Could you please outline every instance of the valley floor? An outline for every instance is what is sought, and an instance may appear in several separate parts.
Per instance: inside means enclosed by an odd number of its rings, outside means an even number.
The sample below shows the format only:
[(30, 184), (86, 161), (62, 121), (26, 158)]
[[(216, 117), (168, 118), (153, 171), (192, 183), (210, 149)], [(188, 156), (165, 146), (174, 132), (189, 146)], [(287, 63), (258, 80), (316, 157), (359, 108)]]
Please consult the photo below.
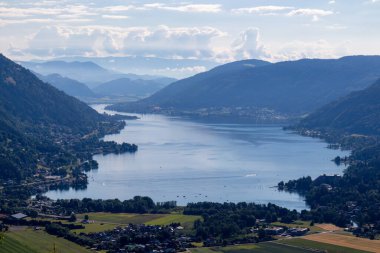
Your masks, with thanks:
[[(195, 244), (196, 248), (189, 249), (188, 253), (247, 253), (251, 252), (264, 253), (280, 252), (283, 253), (300, 253), (317, 252), (340, 253), (364, 253), (369, 252), (380, 253), (380, 241), (354, 237), (344, 232), (339, 228), (328, 224), (317, 224), (314, 226), (309, 226), (310, 231), (308, 235), (300, 237), (287, 238), (274, 241), (251, 244), (232, 245), (225, 247), (202, 247), (202, 244)], [(56, 252), (69, 253), (84, 253), (95, 252), (80, 246), (67, 240), (48, 234), (43, 230), (37, 230), (23, 226), (11, 226), (9, 231), (4, 233), (4, 238), (0, 244), (0, 253), (52, 253), (55, 246)], [(78, 233), (90, 233), (111, 230), (118, 226), (125, 226), (130, 223), (135, 224), (158, 225), (164, 226), (174, 223), (181, 223), (185, 231), (192, 231), (194, 221), (202, 218), (199, 216), (185, 215), (177, 213), (167, 214), (143, 214), (121, 213), (117, 214), (107, 213), (87, 213), (89, 220), (89, 224), (83, 224), (85, 228), (72, 231)], [(303, 224), (297, 222), (286, 226), (307, 226), (307, 223)], [(86, 214), (77, 214), (78, 219), (77, 224), (84, 218)], [(272, 225), (282, 226), (282, 223), (273, 223)], [(67, 224), (68, 221), (61, 221)]]

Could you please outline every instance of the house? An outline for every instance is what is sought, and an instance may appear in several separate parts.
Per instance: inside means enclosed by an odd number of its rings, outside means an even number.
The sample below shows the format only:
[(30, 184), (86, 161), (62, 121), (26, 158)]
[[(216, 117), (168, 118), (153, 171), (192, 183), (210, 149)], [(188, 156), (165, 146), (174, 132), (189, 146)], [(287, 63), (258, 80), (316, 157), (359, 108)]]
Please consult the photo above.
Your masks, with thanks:
[(271, 228), (266, 228), (265, 231), (266, 234), (269, 235), (278, 235), (284, 232), (285, 231), (284, 228), (280, 227), (269, 227)]
[(325, 188), (327, 191), (330, 191), (334, 188), (329, 184), (324, 183), (320, 185), (322, 186), (321, 187)]
[(22, 213), (17, 213), (10, 216), (13, 217), (11, 218), (18, 220), (24, 219), (24, 218), (28, 217), (28, 216)]
[(0, 220), (7, 218), (8, 216), (9, 215), (0, 213)]
[(309, 228), (290, 228), (288, 231), (288, 233), (292, 236), (301, 236), (306, 234), (309, 230)]

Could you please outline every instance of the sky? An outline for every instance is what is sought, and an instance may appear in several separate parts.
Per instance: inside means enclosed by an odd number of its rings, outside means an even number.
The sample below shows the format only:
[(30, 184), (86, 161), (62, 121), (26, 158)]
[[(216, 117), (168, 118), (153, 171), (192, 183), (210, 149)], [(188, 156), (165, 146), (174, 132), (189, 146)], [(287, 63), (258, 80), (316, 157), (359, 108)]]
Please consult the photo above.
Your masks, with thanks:
[[(161, 0), (143, 1), (111, 0), (45, 0), (41, 1), (23, 0), (0, 1), (0, 52), (15, 60), (50, 59), (73, 56), (99, 57), (110, 56), (135, 56), (170, 59), (187, 59), (204, 60), (221, 63), (250, 58), (262, 59), (274, 62), (304, 58), (335, 58), (347, 55), (380, 55), (380, 0), (232, 0), (210, 1), (165, 1)], [(194, 71), (203, 71), (201, 66)]]

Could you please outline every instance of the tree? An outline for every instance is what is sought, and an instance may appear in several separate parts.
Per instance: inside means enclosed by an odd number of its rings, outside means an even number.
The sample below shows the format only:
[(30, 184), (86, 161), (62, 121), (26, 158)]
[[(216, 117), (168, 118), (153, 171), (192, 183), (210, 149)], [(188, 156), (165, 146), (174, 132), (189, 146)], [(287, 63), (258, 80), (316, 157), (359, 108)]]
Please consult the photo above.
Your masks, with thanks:
[(70, 222), (75, 222), (77, 219), (75, 214), (73, 213), (72, 213), (69, 219)]
[(265, 238), (266, 234), (264, 229), (260, 228), (258, 231), (258, 238), (261, 239)]

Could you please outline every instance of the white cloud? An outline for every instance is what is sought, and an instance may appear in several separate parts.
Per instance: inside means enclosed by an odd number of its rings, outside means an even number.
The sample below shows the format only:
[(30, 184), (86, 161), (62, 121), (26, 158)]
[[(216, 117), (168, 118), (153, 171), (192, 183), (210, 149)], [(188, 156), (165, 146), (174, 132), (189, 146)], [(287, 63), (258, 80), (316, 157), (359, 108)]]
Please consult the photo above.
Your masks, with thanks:
[(232, 12), (238, 14), (247, 14), (270, 15), (280, 15), (292, 17), (295, 16), (309, 16), (313, 18), (313, 21), (318, 21), (320, 17), (326, 16), (334, 14), (334, 12), (333, 11), (318, 9), (307, 9), (297, 8), (289, 6), (284, 6), (268, 5), (266, 6), (259, 6), (247, 8), (232, 9)]
[(270, 46), (266, 44), (261, 40), (260, 31), (258, 28), (250, 28), (241, 32), (239, 38), (232, 44), (230, 48), (225, 48), (225, 51), (221, 51), (215, 57), (221, 61), (219, 62), (232, 61), (246, 59), (259, 59), (274, 62), (289, 60), (296, 60), (304, 58), (337, 58), (350, 53), (350, 42), (345, 41), (337, 45), (332, 44), (327, 41), (322, 39), (315, 41), (301, 41), (303, 40), (290, 41), (286, 43), (275, 46)]
[(294, 7), (284, 6), (276, 6), (268, 5), (266, 6), (260, 6), (247, 8), (243, 8), (233, 9), (232, 11), (233, 13), (242, 14), (246, 13), (249, 14), (257, 14), (270, 15), (274, 15), (282, 13), (289, 10), (294, 9)]
[(34, 6), (57, 6), (58, 2), (59, 3), (63, 1), (51, 0), (42, 0), (44, 1), (39, 1), (31, 4)]
[(122, 20), (130, 18), (128, 16), (118, 15), (102, 15), (102, 18), (107, 19), (111, 19)]
[(326, 26), (326, 29), (331, 30), (343, 30), (347, 29), (347, 26), (342, 25), (338, 24), (334, 24)]
[(295, 41), (289, 42), (281, 46), (272, 56), (275, 61), (290, 60), (296, 60), (306, 58), (337, 58), (348, 54), (349, 50), (349, 45), (350, 43), (346, 41), (338, 45), (334, 45), (323, 39), (315, 41)]
[(335, 13), (333, 11), (318, 9), (296, 9), (291, 11), (286, 15), (291, 17), (294, 16), (311, 16), (313, 21), (318, 21), (320, 17), (332, 15)]
[(109, 6), (102, 8), (103, 11), (110, 12), (123, 12), (132, 10), (136, 9), (136, 7), (132, 5), (117, 5), (113, 6)]
[(33, 23), (39, 22), (42, 23), (44, 19), (47, 23), (53, 20), (53, 24), (55, 21), (66, 22), (79, 22), (90, 21), (88, 17), (96, 15), (91, 9), (83, 5), (67, 5), (62, 8), (54, 7), (56, 8), (24, 7), (9, 7), (0, 5), (0, 18), (4, 19), (5, 23), (10, 24), (21, 24), (30, 22)]
[(153, 70), (154, 72), (159, 73), (163, 73), (172, 72), (177, 73), (177, 72), (189, 74), (189, 73), (192, 74), (204, 72), (208, 69), (204, 66), (192, 66), (190, 67), (172, 68), (166, 67), (168, 68), (161, 69), (157, 69)]
[(212, 27), (180, 27), (174, 28), (166, 26), (160, 26), (156, 29), (149, 29), (137, 30), (129, 32), (124, 39), (124, 51), (129, 54), (134, 54), (155, 55), (159, 57), (172, 58), (180, 56), (186, 58), (207, 58), (212, 56), (212, 49), (210, 45), (211, 39), (224, 35), (221, 31)]
[[(106, 26), (46, 26), (31, 37), (27, 45), (23, 48), (12, 48), (12, 52), (20, 54), (21, 52), (33, 58), (47, 58), (67, 56), (139, 56), (175, 59), (204, 59), (222, 62), (253, 58), (272, 61), (291, 60), (303, 58), (330, 58), (343, 55), (348, 52), (347, 42), (337, 46), (333, 46), (325, 40), (311, 41), (293, 41), (274, 47), (268, 47), (261, 39), (259, 29), (254, 27), (242, 31), (237, 39), (230, 45), (217, 48), (212, 44), (212, 40), (227, 35), (221, 31), (212, 27), (170, 27), (166, 26), (150, 27), (130, 27), (126, 28)], [(204, 70), (197, 66), (192, 68), (182, 68), (162, 69), (162, 72), (176, 71), (185, 73), (198, 73)]]
[(195, 59), (210, 58), (214, 55), (210, 43), (213, 38), (224, 35), (217, 29), (210, 27), (170, 27), (166, 26), (152, 27), (131, 27), (125, 28), (121, 27), (101, 26), (47, 26), (32, 36), (27, 47), (23, 51), (36, 57), (55, 57), (73, 55), (102, 56), (111, 55), (126, 55), (153, 56), (167, 58), (191, 58)]
[(134, 10), (156, 10), (175, 11), (179, 12), (200, 13), (217, 13), (222, 11), (222, 6), (219, 4), (190, 4), (170, 5), (162, 3), (151, 3), (149, 4), (145, 4), (140, 6), (132, 5), (122, 5), (108, 6), (101, 9), (101, 11), (110, 12), (124, 12)]
[(222, 11), (222, 6), (219, 4), (198, 4), (178, 5), (168, 5), (161, 3), (153, 3), (151, 4), (146, 4), (145, 3), (144, 8), (149, 9), (154, 9), (172, 11), (186, 12), (201, 13), (217, 13)]
[(61, 16), (56, 16), (60, 18), (61, 19), (45, 18), (36, 18), (16, 19), (11, 19), (3, 20), (5, 19), (0, 19), (0, 26), (12, 25), (23, 24), (50, 24), (69, 23), (79, 23), (90, 22), (93, 20), (92, 19), (69, 17), (66, 18)]
[(23, 17), (28, 17), (34, 15), (56, 15), (61, 13), (63, 12), (59, 9), (55, 8), (48, 8), (50, 9), (44, 8), (24, 8), (6, 7), (2, 6), (4, 7), (0, 7), (0, 16), (12, 17), (16, 18)]
[(260, 40), (260, 30), (257, 28), (250, 28), (240, 33), (240, 37), (233, 43), (232, 48), (233, 53), (235, 59), (253, 59), (251, 58), (259, 59), (268, 57), (268, 54), (265, 49)]
[(335, 0), (331, 0), (327, 3), (330, 4), (335, 4), (337, 2)]

